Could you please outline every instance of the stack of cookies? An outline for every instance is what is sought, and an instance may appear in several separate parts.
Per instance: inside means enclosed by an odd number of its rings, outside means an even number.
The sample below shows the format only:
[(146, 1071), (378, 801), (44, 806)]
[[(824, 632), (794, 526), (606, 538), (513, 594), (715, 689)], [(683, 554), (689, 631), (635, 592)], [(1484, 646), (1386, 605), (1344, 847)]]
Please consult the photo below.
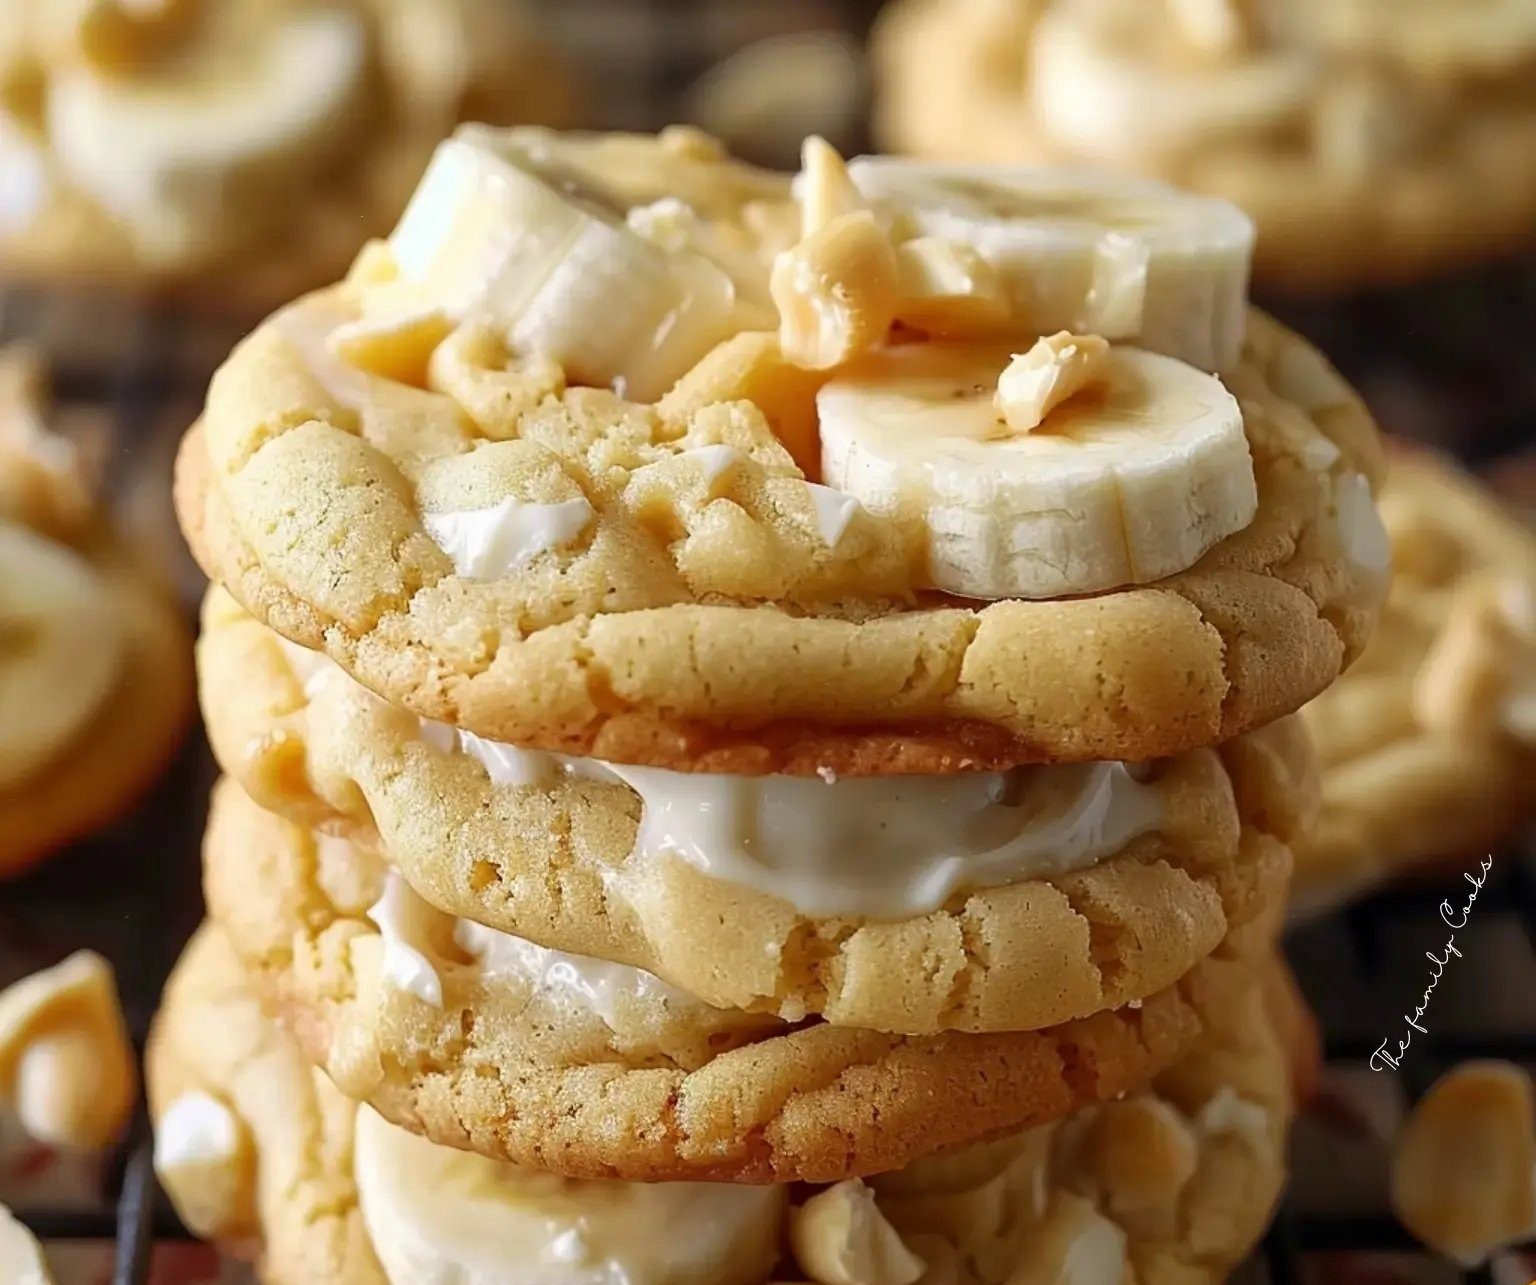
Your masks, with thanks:
[(744, 167), (690, 129), (644, 138), (469, 129), (442, 146), (394, 235), (363, 250), (346, 281), (280, 311), (232, 354), (181, 452), (176, 495), (185, 533), (212, 580), (198, 655), (206, 720), (222, 768), (204, 850), (209, 919), (171, 984), (148, 1066), (160, 1173), (191, 1226), (226, 1243), (262, 1242), (269, 1282), (605, 1281), (856, 1284), (1220, 1280), (1259, 1237), (1281, 1180), (1283, 1135), (1308, 1027), (1272, 955), (1296, 837), (1316, 805), (1315, 763), (1295, 713), (1362, 648), (1386, 585), (1386, 542), (1373, 503), (1380, 447), (1360, 402), (1312, 349), (1245, 305), (1251, 227), (1234, 208), (1134, 179), (843, 160), (815, 139), (795, 182)]

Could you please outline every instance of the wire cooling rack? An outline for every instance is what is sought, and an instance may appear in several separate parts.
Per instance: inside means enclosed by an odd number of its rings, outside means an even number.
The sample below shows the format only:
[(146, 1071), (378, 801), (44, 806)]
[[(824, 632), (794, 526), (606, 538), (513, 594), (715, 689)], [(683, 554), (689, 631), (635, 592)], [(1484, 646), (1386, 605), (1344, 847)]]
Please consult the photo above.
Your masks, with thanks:
[[(1536, 1268), (1517, 1254), (1466, 1274), (1423, 1252), (1389, 1214), (1385, 1197), (1391, 1133), (1409, 1105), (1446, 1067), (1469, 1056), (1536, 1062), (1536, 853), (1503, 853), (1456, 943), (1462, 954), (1437, 987), (1426, 1026), (1397, 1074), (1371, 1071), (1370, 1056), (1383, 1038), (1397, 1035), (1428, 979), (1424, 952), (1444, 943), (1438, 903), (1464, 889), (1457, 870), (1376, 897), (1291, 931), (1287, 950), (1324, 1029), (1327, 1063), (1318, 1100), (1293, 1131), (1293, 1180), (1268, 1236), (1236, 1278), (1246, 1285), (1527, 1285)], [(1414, 292), (1390, 292), (1332, 304), (1279, 304), (1276, 311), (1315, 340), (1366, 388), (1383, 419), (1482, 462), (1536, 442), (1536, 358), (1522, 340), (1536, 314), (1536, 269), (1494, 271)], [(198, 853), (206, 798), (215, 773), (204, 742), (195, 734), (171, 772), (134, 817), (17, 883), (0, 884), (0, 984), (87, 945), (112, 959), (131, 1031), (142, 1047), (166, 974), (201, 915)], [(199, 585), (168, 519), (167, 485), (175, 439), (195, 413), (208, 377), (235, 335), (206, 321), (99, 296), (11, 289), (0, 295), (0, 341), (23, 337), (48, 353), (65, 405), (106, 412), (105, 475), (118, 514), (176, 576), (191, 612)], [(585, 71), (589, 118), (607, 126), (649, 129), (689, 117), (689, 86), (725, 52), (806, 28), (864, 32), (879, 0), (542, 0), (541, 25)], [(126, 1143), (83, 1169), (85, 1179), (66, 1190), (0, 1191), (54, 1253), (89, 1244), (112, 1265), (84, 1279), (129, 1285), (212, 1279), (166, 1261), (189, 1240), (154, 1182), (146, 1117), (141, 1109)]]

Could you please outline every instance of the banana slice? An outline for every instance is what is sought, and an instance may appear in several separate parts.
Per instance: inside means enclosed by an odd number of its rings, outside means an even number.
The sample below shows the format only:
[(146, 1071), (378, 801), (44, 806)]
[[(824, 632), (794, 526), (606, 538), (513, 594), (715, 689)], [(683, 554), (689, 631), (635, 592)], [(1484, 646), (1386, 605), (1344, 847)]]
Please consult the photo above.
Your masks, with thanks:
[(868, 508), (925, 531), (930, 585), (962, 596), (1046, 598), (1151, 582), (1190, 566), (1218, 541), (1248, 525), (1257, 511), (1256, 483), (1239, 405), (1218, 380), (1179, 361), (1135, 348), (1114, 346), (1102, 359), (1099, 383), (1052, 409), (1040, 426), (1025, 434), (1012, 433), (994, 397), (1011, 352), (991, 346), (926, 343), (887, 348), (847, 368), (818, 394), (824, 481), (855, 496)]
[(1038, 335), (1064, 330), (1129, 341), (1211, 372), (1236, 362), (1243, 340), (1254, 228), (1247, 216), (1228, 202), (1190, 195), (1151, 180), (1069, 169), (932, 165), (882, 158), (859, 158), (848, 167), (860, 191), (892, 225), (894, 236), (936, 237), (968, 245), (997, 273), (1013, 327)]
[(47, 108), (49, 137), (59, 166), (68, 178), (125, 223), (147, 256), (172, 258), (209, 241), (210, 229), (250, 217), (250, 210), (280, 203), (283, 196), (266, 190), (279, 170), (293, 186), (287, 199), (302, 198), (303, 168), (320, 164), (345, 145), (367, 74), (367, 34), (358, 16), (338, 8), (270, 13), (260, 6), (219, 6), (206, 31), (172, 64), (145, 77), (107, 76), (83, 65), (64, 69), (50, 79)]
[(717, 343), (743, 330), (772, 330), (778, 319), (766, 301), (767, 265), (726, 254), (710, 237), (711, 229), (678, 200), (632, 206), (629, 193), (603, 186), (600, 175), (580, 162), (579, 143), (568, 153), (548, 131), (497, 131), (470, 128), (441, 145), (390, 242), (401, 278), (421, 305), (442, 307), (453, 318), (481, 312), (495, 320), (513, 350), (558, 360), (572, 382), (614, 386), (623, 396), (653, 402)]
[(123, 664), (124, 638), (107, 591), (89, 565), (74, 552), (14, 525), (0, 523), (0, 790), (10, 788), (50, 762), (84, 726), (112, 692)]
[(354, 1166), (363, 1217), (380, 1262), (391, 1285), (557, 1285), (754, 1285), (766, 1279), (777, 1255), (785, 1195), (784, 1187), (677, 1182), (659, 1183), (564, 1179), (435, 1144), (388, 1123), (365, 1105), (357, 1115)]
[(1135, 5), (1098, 1), (1055, 6), (1041, 18), (1030, 46), (1030, 104), (1036, 123), (1057, 144), (1083, 157), (1113, 165), (1146, 166), (1150, 157), (1176, 157), (1193, 147), (1275, 134), (1303, 119), (1321, 82), (1318, 60), (1305, 46), (1262, 45), (1225, 58), (1211, 58), (1207, 34), (1194, 27), (1186, 14), (1150, 0)]

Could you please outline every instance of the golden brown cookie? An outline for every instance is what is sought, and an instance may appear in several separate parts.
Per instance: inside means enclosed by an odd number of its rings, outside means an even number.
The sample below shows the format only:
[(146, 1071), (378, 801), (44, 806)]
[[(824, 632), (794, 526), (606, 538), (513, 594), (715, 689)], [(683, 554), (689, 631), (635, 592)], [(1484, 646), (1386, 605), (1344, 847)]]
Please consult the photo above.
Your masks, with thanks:
[[(473, 409), (446, 393), (412, 386), (316, 361), (310, 329), (357, 315), (353, 285), (310, 299), (248, 338), (215, 379), (202, 425), (186, 438), (178, 467), (177, 512), (203, 569), (277, 632), (328, 654), (392, 703), (498, 740), (623, 762), (740, 773), (946, 771), (1033, 761), (1155, 757), (1213, 743), (1284, 715), (1323, 688), (1365, 642), (1385, 575), (1366, 482), (1380, 471), (1379, 443), (1360, 401), (1301, 339), (1254, 313), (1242, 363), (1226, 380), (1240, 404), (1258, 487), (1258, 516), (1187, 570), (1148, 586), (1071, 599), (998, 602), (979, 608), (917, 590), (900, 525), (858, 508), (832, 550), (806, 529), (815, 493), (754, 404), (722, 401), (669, 423), (661, 409), (586, 387)], [(575, 541), (485, 578), (461, 575), (424, 526), (423, 512), (518, 504), (536, 492), (540, 511), (585, 502), (596, 516)], [(716, 480), (754, 513), (753, 557), (727, 556), (735, 538), (710, 530), (715, 502), (698, 492), (698, 449), (732, 444), (739, 466)], [(462, 327), (436, 350), (467, 398), (524, 377), (502, 365), (476, 365), (473, 327)]]
[[(1245, 985), (1255, 955), (1274, 934), (1280, 903), (1239, 929), (1175, 985), (1132, 1005), (1033, 1033), (907, 1037), (813, 1023), (798, 1026), (713, 1008), (639, 971), (540, 951), (434, 912), (362, 847), (324, 841), (259, 810), (231, 782), (219, 787), (204, 853), (209, 908), (253, 974), (253, 982), (308, 1052), (346, 1092), (437, 1140), (576, 1174), (672, 1179), (828, 1180), (895, 1167), (922, 1153), (1054, 1117), (1133, 1086), (1176, 1057)], [(965, 1108), (933, 1112), (934, 1093)]]
[(875, 37), (877, 134), (884, 146), (945, 161), (1107, 165), (1152, 174), (1180, 186), (1233, 200), (1258, 223), (1255, 273), (1270, 291), (1325, 292), (1412, 280), (1515, 251), (1530, 242), (1536, 197), (1536, 99), (1529, 90), (1536, 61), (1536, 30), (1521, 0), (1467, 7), (1450, 0), (1307, 0), (1261, 11), (1229, 0), (1156, 0), (1133, 6), (1111, 0), (906, 0), (887, 9)]
[[(1291, 1110), (1284, 1057), (1261, 1004), (1245, 1005), (1156, 1081), (1122, 1099), (1029, 1132), (921, 1161), (875, 1179), (792, 1191), (650, 1187), (642, 1197), (599, 1181), (561, 1181), (427, 1143), (363, 1109), (353, 1126), (353, 1106), (320, 1074), (306, 1075), (297, 1052), (272, 1027), (259, 1043), (247, 1034), (262, 1023), (231, 952), (211, 926), (195, 939), (170, 985), (151, 1051), (149, 1073), (162, 1173), (183, 1217), (196, 1231), (228, 1241), (258, 1232), (266, 1246), (266, 1285), (403, 1282), (474, 1256), (480, 1265), (515, 1251), (536, 1262), (565, 1219), (586, 1213), (578, 1244), (654, 1272), (662, 1261), (690, 1280), (685, 1263), (720, 1254), (719, 1270), (703, 1279), (758, 1285), (767, 1279), (907, 1279), (924, 1270), (965, 1285), (1051, 1285), (1071, 1260), (1133, 1285), (1216, 1285), (1260, 1236), (1281, 1183), (1284, 1130)], [(209, 1029), (234, 1030), (255, 1058), (209, 1057)], [(217, 1187), (244, 1209), (238, 1216), (213, 1217), (207, 1193)], [(533, 1191), (554, 1227), (528, 1228), (523, 1215)], [(774, 1271), (761, 1237), (766, 1224), (779, 1228), (769, 1241), (784, 1256)], [(670, 1240), (633, 1221), (648, 1210)], [(290, 1183), (294, 1199), (274, 1201), (278, 1175)], [(204, 1145), (188, 1147), (188, 1124), (200, 1121)], [(308, 1218), (323, 1192), (325, 1215)], [(711, 1214), (692, 1234), (687, 1219)], [(370, 1230), (379, 1258), (365, 1252)], [(221, 1136), (236, 1148), (205, 1145)]]
[(292, 1042), (263, 1015), (230, 948), (216, 929), (206, 925), (193, 937), (167, 987), (146, 1054), (146, 1083), (156, 1127), (156, 1170), (187, 1226), (200, 1236), (260, 1255), (264, 1285), (381, 1285), (385, 1281), (360, 1218), (351, 1171), (354, 1106), (303, 1058)]
[(1536, 534), (1455, 465), (1426, 453), (1402, 451), (1395, 456), (1381, 507), (1394, 546), (1395, 576), (1380, 630), (1356, 667), (1303, 712), (1325, 765), (1320, 823), (1298, 847), (1296, 896), (1303, 906), (1314, 907), (1411, 868), (1437, 861), (1465, 863), (1498, 850), (1533, 813), (1528, 783), (1536, 769)]
[(114, 818), (154, 781), (180, 742), (191, 708), (190, 643), (177, 608), (117, 533), (93, 509), (91, 494), (71, 445), (45, 428), (46, 400), (38, 368), (28, 353), (0, 353), (0, 876), (13, 873)]
[(83, 6), (51, 0), (19, 10), (0, 32), (0, 166), (7, 175), (0, 215), (0, 276), (154, 289), (209, 311), (256, 315), (342, 272), (362, 240), (397, 216), (433, 146), (460, 118), (559, 122), (571, 111), (567, 78), (518, 6), (494, 0), (453, 0), (425, 6), (392, 0), (310, 0), (279, 7), (239, 0), (206, 6), (178, 1), (147, 9), (113, 0)]
[[(1310, 746), (1294, 722), (1128, 772), (1116, 765), (1023, 768), (997, 777), (903, 778), (902, 782), (680, 778), (665, 772), (616, 775), (598, 762), (572, 763), (452, 734), (385, 705), (324, 658), (282, 641), (217, 590), (206, 600), (198, 660), (210, 739), (221, 763), (259, 803), (302, 825), (346, 830), (383, 851), (419, 893), (438, 908), (562, 949), (644, 967), (718, 1005), (908, 1033), (1034, 1029), (1121, 1005), (1165, 988), (1271, 899), (1285, 866), (1281, 846), (1310, 821), (1316, 788)], [(648, 808), (670, 816), (674, 796), (682, 808), (796, 810), (808, 819), (789, 832), (711, 827), (698, 837), (700, 865), (646, 846)], [(966, 827), (1012, 789), (1044, 865), (993, 866), (997, 832), (969, 856), (944, 857)], [(1073, 865), (1053, 865), (1087, 833), (1099, 836)], [(1048, 803), (1058, 790), (1071, 806), (1058, 816)]]

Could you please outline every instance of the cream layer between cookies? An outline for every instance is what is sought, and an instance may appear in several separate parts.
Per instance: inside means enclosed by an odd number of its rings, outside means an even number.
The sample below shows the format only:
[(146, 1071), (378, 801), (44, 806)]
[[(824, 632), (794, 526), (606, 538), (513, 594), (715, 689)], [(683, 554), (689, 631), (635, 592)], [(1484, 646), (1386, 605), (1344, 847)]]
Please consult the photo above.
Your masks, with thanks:
[[(632, 860), (644, 862), (673, 858), (687, 863), (706, 875), (779, 897), (805, 915), (898, 918), (932, 912), (957, 891), (1058, 875), (1090, 867), (1162, 823), (1162, 802), (1135, 765), (1113, 762), (1026, 766), (1000, 773), (855, 778), (727, 775), (679, 772), (522, 749), (423, 719), (421, 737), (441, 753), (463, 753), (481, 764), (496, 785), (547, 787), (569, 778), (624, 783), (641, 798), (643, 812)], [(284, 649), (312, 704), (324, 702), (327, 690), (357, 690), (356, 684), (328, 658), (288, 643)]]

